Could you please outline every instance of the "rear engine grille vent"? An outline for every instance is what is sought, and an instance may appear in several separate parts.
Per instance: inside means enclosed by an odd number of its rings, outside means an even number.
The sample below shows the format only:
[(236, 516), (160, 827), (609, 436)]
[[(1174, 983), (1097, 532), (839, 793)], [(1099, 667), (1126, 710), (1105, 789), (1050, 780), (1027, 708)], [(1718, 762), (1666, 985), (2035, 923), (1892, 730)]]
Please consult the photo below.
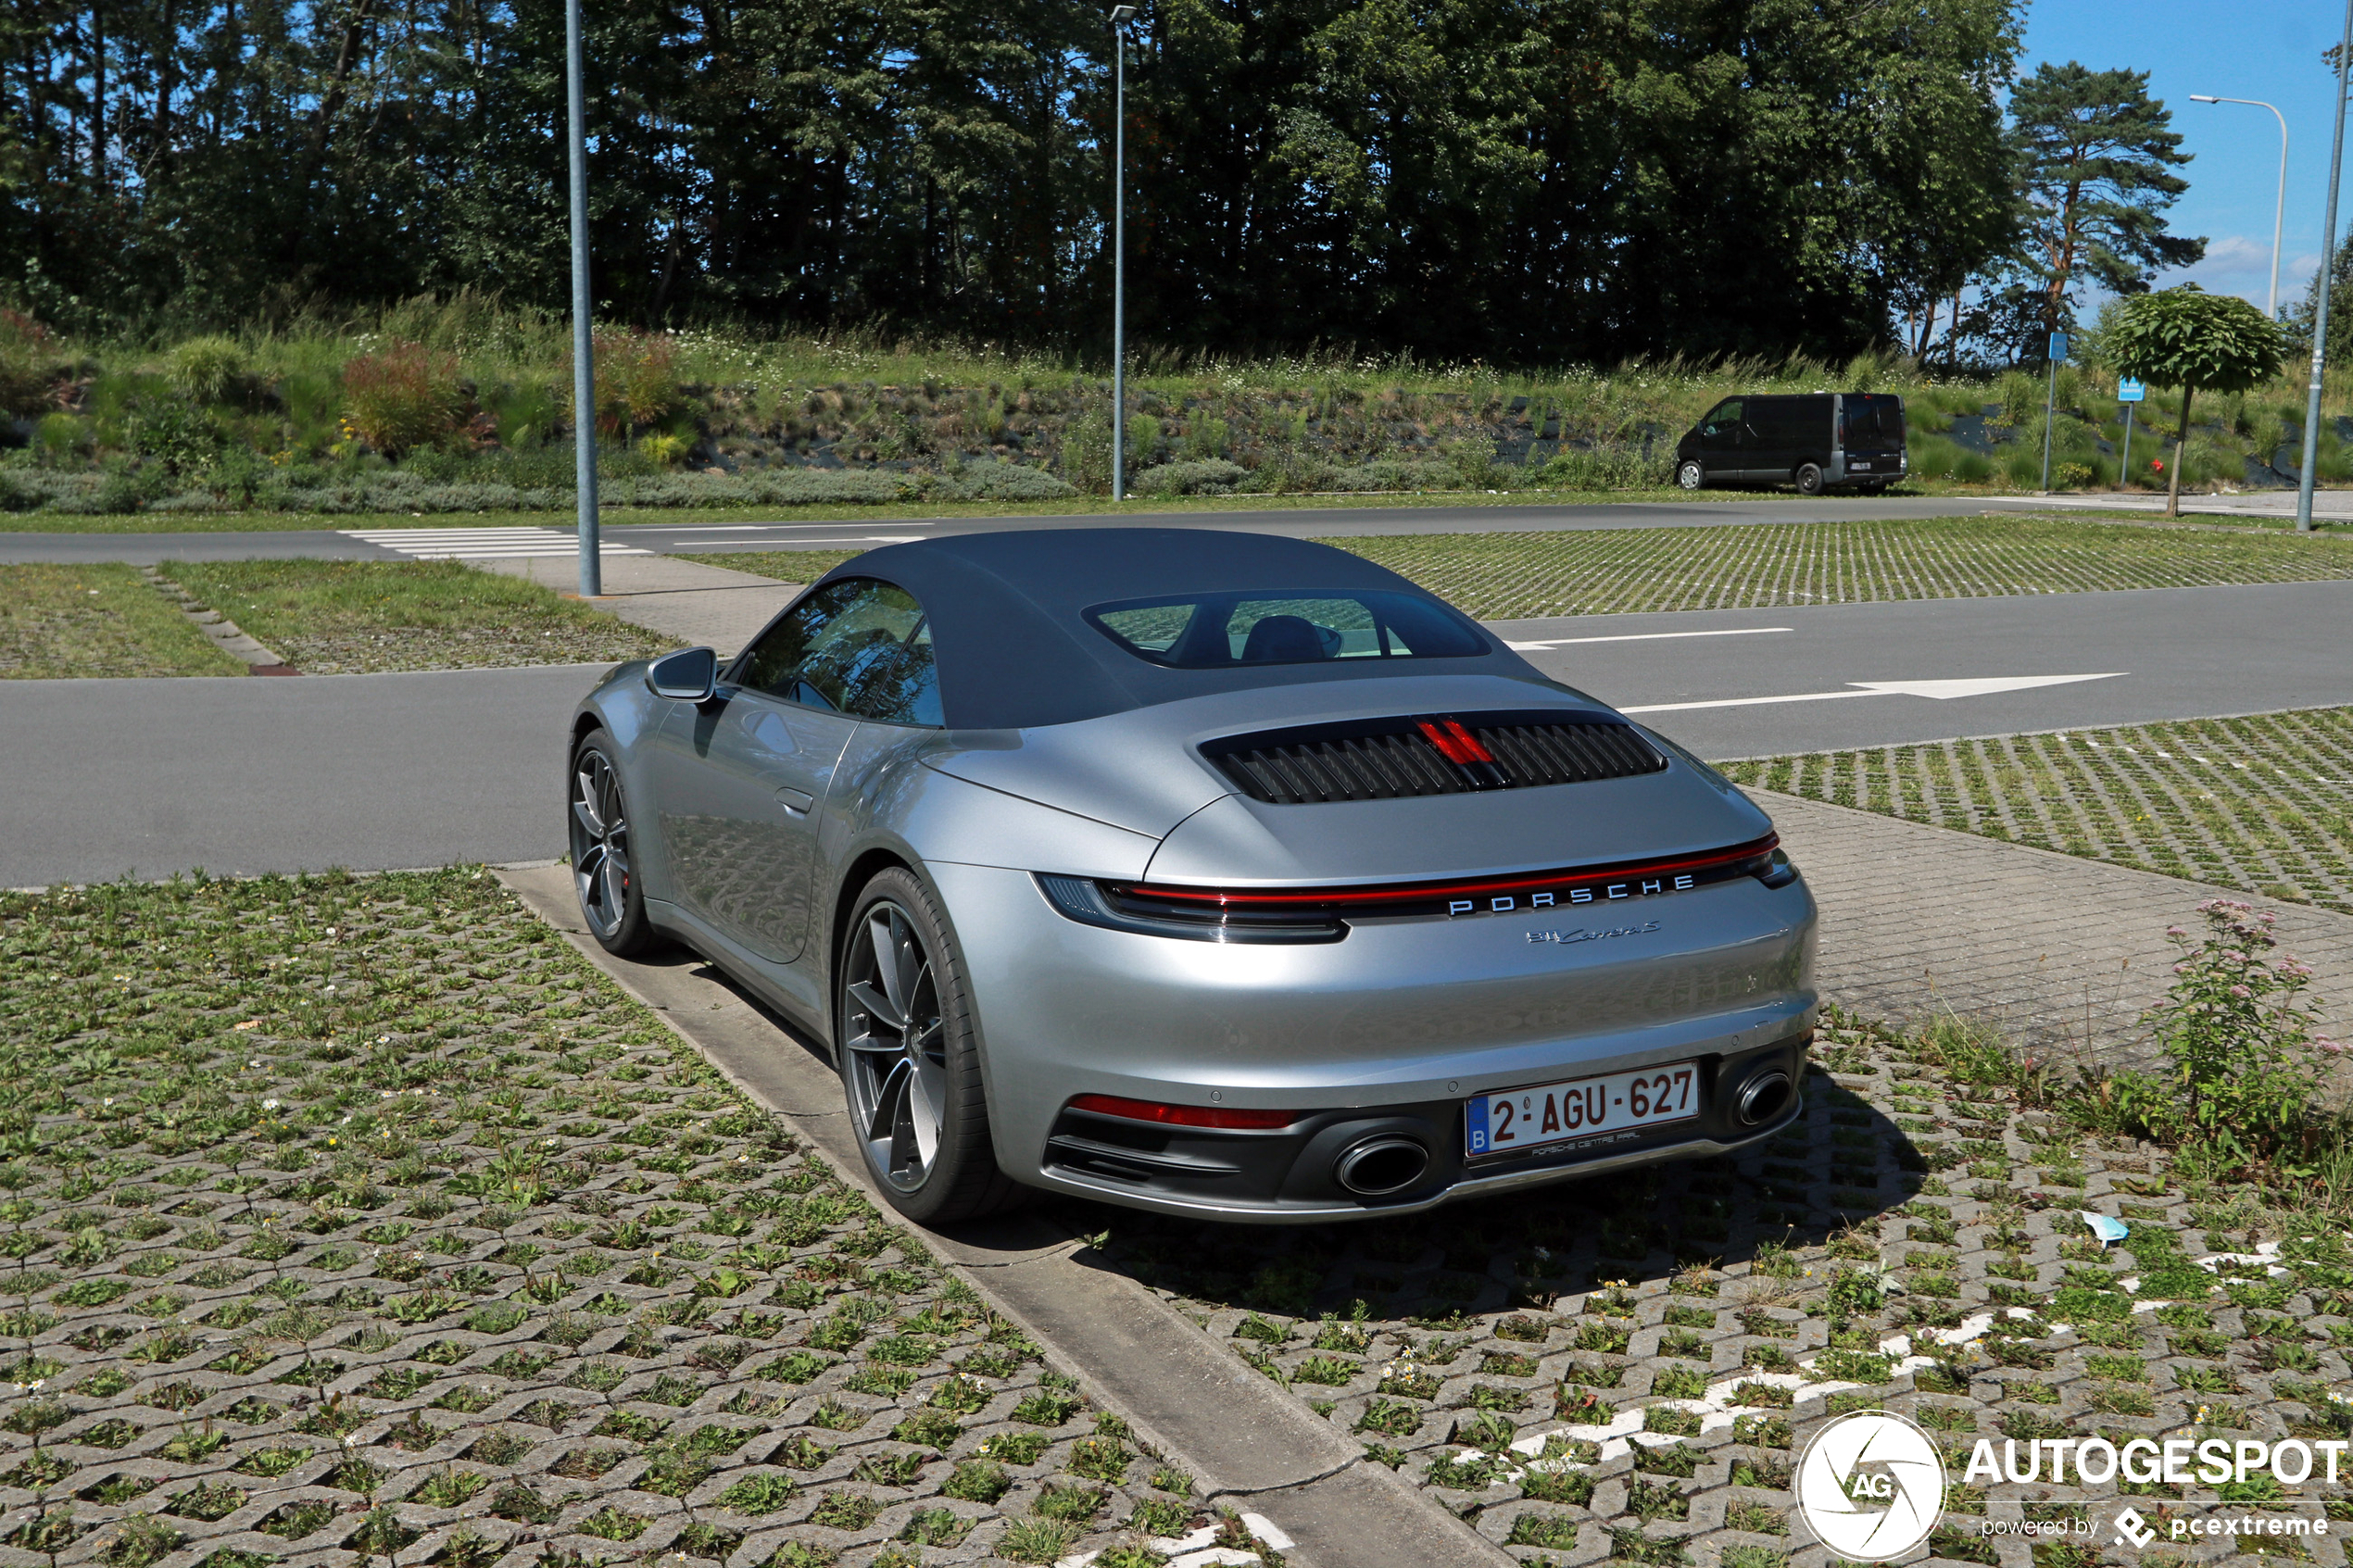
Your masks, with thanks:
[(1228, 736), (1204, 745), (1202, 752), (1240, 791), (1259, 801), (1286, 804), (1401, 798), (1490, 789), (1591, 782), (1662, 771), (1667, 761), (1629, 722), (1604, 719), (1564, 720), (1548, 713), (1485, 713), (1405, 717)]

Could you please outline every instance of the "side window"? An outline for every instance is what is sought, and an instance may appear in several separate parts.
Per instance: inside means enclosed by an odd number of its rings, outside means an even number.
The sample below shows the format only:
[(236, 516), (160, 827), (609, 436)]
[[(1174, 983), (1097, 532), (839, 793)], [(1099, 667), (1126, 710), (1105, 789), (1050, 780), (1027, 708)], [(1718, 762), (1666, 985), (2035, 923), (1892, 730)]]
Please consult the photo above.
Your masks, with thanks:
[(739, 683), (772, 696), (867, 719), (924, 725), (942, 724), (933, 644), (926, 617), (919, 603), (902, 589), (875, 580), (846, 578), (806, 598), (760, 639), (738, 667)]
[(1708, 437), (1729, 438), (1738, 433), (1743, 413), (1743, 405), (1740, 399), (1731, 399), (1724, 402), (1707, 415), (1703, 421), (1702, 433)]

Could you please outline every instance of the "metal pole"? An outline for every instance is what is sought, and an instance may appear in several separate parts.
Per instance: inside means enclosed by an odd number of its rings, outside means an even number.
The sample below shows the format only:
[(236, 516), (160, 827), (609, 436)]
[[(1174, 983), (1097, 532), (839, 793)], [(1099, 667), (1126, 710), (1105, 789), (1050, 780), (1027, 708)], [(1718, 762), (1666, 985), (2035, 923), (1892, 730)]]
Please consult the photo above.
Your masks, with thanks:
[(2042, 483), (2041, 489), (2046, 495), (2050, 489), (2051, 452), (2055, 402), (2056, 356), (2049, 358), (2046, 404), (2045, 435), (2043, 453)]
[(1124, 24), (1135, 14), (1133, 6), (1120, 6), (1110, 12), (1115, 48), (1114, 191), (1114, 397), (1112, 452), (1112, 495), (1115, 503), (1125, 500), (1124, 285), (1125, 251), (1124, 235)]
[(2323, 385), (2332, 275), (2334, 262), (2336, 212), (2344, 146), (2348, 65), (2353, 67), (2353, 0), (2347, 0), (2343, 47), (2339, 51), (2339, 75), (2320, 277), (2313, 331), (2312, 357), (2303, 442), (2296, 531), (2310, 533), (2318, 450), (2318, 431)]
[(2124, 423), (2122, 451), (2120, 478), (2121, 482), (2129, 483), (2131, 475), (2130, 452), (2133, 406), (2128, 402), (2124, 407)]
[(578, 546), (578, 593), (585, 598), (601, 595), (600, 549), (598, 500), (588, 237), (587, 181), (585, 144), (585, 93), (580, 0), (566, 0), (569, 167)]
[(2267, 315), (2276, 321), (2278, 318), (2278, 292), (2282, 232), (2284, 222), (2285, 182), (2289, 144), (2288, 127), (2284, 116), (2275, 105), (2260, 100), (2198, 94), (2192, 94), (2191, 101), (2213, 104), (2225, 103), (2264, 107), (2273, 113), (2280, 124), (2282, 135), (2282, 148), (2277, 201), (2275, 207), (2274, 243)]

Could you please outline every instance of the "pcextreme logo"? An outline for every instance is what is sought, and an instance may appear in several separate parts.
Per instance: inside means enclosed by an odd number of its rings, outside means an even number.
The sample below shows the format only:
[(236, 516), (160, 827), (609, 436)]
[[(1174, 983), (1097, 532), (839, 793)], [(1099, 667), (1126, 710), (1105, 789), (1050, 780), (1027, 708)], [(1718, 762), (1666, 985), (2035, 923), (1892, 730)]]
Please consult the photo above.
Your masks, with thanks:
[(1942, 1454), (1925, 1431), (1906, 1417), (1882, 1410), (1866, 1410), (1835, 1418), (1816, 1433), (1802, 1454), (1793, 1483), (1799, 1512), (1817, 1537), (1834, 1555), (1857, 1562), (1884, 1562), (1904, 1555), (1928, 1538), (1939, 1521), (1946, 1491)]

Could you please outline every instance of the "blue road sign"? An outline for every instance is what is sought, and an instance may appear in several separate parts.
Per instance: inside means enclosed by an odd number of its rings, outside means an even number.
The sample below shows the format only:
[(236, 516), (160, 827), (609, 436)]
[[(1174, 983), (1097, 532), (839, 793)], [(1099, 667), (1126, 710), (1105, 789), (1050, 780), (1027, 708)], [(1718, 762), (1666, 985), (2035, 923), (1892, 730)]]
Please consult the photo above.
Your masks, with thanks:
[(2119, 378), (2117, 398), (2121, 403), (2135, 403), (2145, 400), (2145, 388), (2144, 383), (2134, 378)]
[(2066, 332), (2052, 332), (2049, 338), (2049, 359), (2054, 363), (2063, 362), (2067, 359), (2069, 351), (2069, 340)]

